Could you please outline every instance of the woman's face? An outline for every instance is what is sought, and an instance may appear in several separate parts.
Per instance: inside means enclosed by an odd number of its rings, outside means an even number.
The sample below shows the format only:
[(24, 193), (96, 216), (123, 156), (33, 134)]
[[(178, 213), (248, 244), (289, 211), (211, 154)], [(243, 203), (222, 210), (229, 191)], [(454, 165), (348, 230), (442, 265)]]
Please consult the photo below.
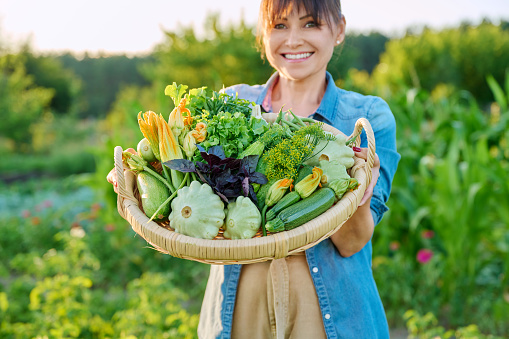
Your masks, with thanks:
[(268, 28), (264, 38), (265, 51), (267, 58), (270, 63), (282, 76), (292, 80), (300, 81), (305, 80), (314, 75), (324, 76), (327, 65), (332, 56), (335, 45), (342, 42), (344, 38), (345, 22), (343, 18), (341, 22), (337, 27), (329, 27), (325, 22), (321, 23), (314, 21), (311, 15), (302, 9), (292, 11), (288, 16), (275, 21), (272, 26)]

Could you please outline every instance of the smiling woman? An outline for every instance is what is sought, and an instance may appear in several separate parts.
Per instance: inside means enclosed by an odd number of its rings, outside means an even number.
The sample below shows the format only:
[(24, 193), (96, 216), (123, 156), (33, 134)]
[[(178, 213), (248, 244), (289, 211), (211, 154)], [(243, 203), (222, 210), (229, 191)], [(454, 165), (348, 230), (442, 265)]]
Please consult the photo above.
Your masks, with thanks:
[[(284, 107), (301, 116), (307, 116), (333, 126), (347, 135), (351, 135), (358, 118), (367, 118), (373, 128), (378, 151), (372, 171), (372, 180), (356, 212), (334, 235), (305, 251), (305, 255), (296, 255), (270, 262), (242, 265), (212, 266), (200, 317), (199, 338), (277, 338), (289, 337), (296, 338), (389, 338), (386, 316), (371, 271), (371, 239), (375, 225), (380, 221), (385, 211), (393, 177), (400, 157), (396, 150), (394, 117), (386, 103), (381, 98), (360, 95), (337, 87), (327, 67), (335, 48), (344, 41), (346, 21), (342, 14), (340, 0), (261, 0), (258, 39), (264, 56), (276, 71), (265, 85), (250, 86), (242, 84), (227, 88), (226, 92), (259, 104), (267, 112), (278, 111)], [(357, 157), (367, 159), (367, 148), (354, 149)], [(366, 137), (362, 136), (361, 146), (367, 147)]]

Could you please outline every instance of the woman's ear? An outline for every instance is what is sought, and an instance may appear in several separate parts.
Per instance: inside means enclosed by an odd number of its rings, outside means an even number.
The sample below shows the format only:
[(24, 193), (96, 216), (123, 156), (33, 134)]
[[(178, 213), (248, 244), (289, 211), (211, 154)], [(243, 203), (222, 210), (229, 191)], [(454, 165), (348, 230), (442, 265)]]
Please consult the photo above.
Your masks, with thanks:
[(344, 40), (345, 38), (346, 20), (344, 15), (342, 15), (341, 19), (337, 27), (338, 29), (336, 39), (336, 45), (340, 45)]

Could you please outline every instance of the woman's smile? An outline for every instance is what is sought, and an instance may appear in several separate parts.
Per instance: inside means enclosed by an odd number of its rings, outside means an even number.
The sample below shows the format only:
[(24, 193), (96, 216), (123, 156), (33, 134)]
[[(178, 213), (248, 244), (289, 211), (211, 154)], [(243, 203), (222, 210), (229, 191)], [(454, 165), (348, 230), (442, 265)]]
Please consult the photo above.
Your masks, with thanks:
[(306, 52), (302, 53), (286, 53), (281, 55), (290, 62), (295, 62), (307, 60), (309, 58), (315, 53), (312, 52)]

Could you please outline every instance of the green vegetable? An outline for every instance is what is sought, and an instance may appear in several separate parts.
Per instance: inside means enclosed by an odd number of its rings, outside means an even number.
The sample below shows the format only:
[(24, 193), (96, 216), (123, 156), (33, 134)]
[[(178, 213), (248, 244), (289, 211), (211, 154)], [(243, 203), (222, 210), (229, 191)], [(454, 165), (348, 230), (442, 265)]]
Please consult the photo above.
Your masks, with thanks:
[(259, 229), (261, 224), (261, 215), (258, 209), (248, 197), (239, 196), (235, 201), (229, 203), (226, 213), (226, 220), (223, 226), (224, 230), (223, 236), (230, 239), (248, 239), (253, 237)]
[(312, 174), (313, 166), (305, 165), (304, 165), (299, 169), (297, 177), (295, 181), (295, 184), (299, 183), (302, 180), (309, 175)]
[(200, 144), (206, 150), (213, 146), (221, 145), (226, 156), (228, 157), (238, 158), (241, 153), (251, 144), (254, 138), (254, 135), (248, 124), (246, 116), (239, 112), (233, 114), (228, 112), (220, 112), (209, 120), (207, 120), (207, 139)]
[(288, 193), (276, 203), (276, 205), (266, 212), (266, 220), (271, 220), (275, 218), (277, 214), (286, 208), (296, 203), (301, 199), (299, 194), (295, 191), (293, 191)]
[(276, 218), (266, 223), (265, 227), (267, 231), (276, 232), (293, 229), (315, 218), (330, 208), (334, 203), (335, 194), (333, 190), (329, 188), (321, 188), (308, 197), (288, 207), (280, 212)]
[(329, 184), (329, 188), (331, 188), (335, 193), (336, 198), (336, 202), (340, 200), (346, 192), (351, 191), (352, 191), (358, 188), (360, 184), (359, 184), (357, 179), (355, 178), (341, 178), (339, 179), (334, 180)]
[(354, 153), (352, 149), (346, 145), (346, 137), (342, 134), (338, 134), (332, 142), (321, 140), (316, 147), (316, 154), (304, 162), (305, 164), (313, 166), (320, 166), (320, 161), (323, 160), (331, 161), (333, 160), (337, 160), (348, 169), (352, 167), (354, 163)]
[(211, 187), (206, 184), (201, 184), (197, 181), (192, 181), (190, 185), (182, 188), (178, 191), (177, 196), (171, 203), (171, 212), (169, 216), (170, 225), (176, 232), (196, 238), (209, 239), (213, 239), (219, 232), (219, 230), (223, 223), (225, 218), (224, 205), (220, 197), (213, 192)]
[[(170, 195), (168, 188), (158, 179), (151, 174), (145, 171), (141, 171), (137, 176), (137, 184), (141, 197), (142, 206), (144, 212), (150, 219), (159, 208), (166, 200)], [(170, 212), (170, 205), (168, 204), (162, 207), (154, 218), (156, 220), (160, 220), (166, 218)]]
[(148, 139), (144, 138), (138, 143), (137, 147), (137, 151), (140, 156), (146, 161), (149, 162), (153, 162), (157, 160), (152, 150), (152, 148)]
[(330, 183), (335, 180), (340, 179), (345, 179), (349, 181), (350, 177), (347, 172), (346, 168), (338, 159), (330, 161), (322, 160), (321, 159), (319, 167), (324, 171), (321, 178), (321, 183), (325, 188)]

